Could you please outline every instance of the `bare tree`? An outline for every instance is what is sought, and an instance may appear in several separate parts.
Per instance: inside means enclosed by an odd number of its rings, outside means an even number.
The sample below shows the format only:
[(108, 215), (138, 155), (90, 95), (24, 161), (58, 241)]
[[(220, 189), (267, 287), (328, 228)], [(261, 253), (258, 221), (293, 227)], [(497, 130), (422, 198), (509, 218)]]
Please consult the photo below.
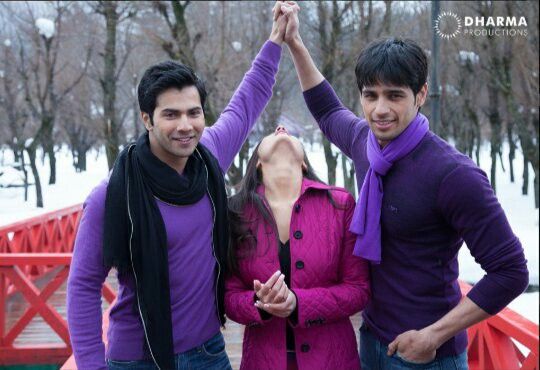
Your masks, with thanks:
[(106, 25), (106, 39), (103, 54), (103, 71), (99, 79), (100, 85), (103, 92), (103, 134), (105, 142), (106, 155), (109, 169), (111, 170), (118, 155), (120, 143), (119, 132), (122, 125), (116, 109), (117, 99), (117, 85), (120, 74), (127, 60), (132, 49), (131, 47), (127, 48), (119, 64), (117, 61), (117, 29), (120, 23), (129, 18), (135, 16), (135, 8), (130, 2), (106, 1), (99, 1), (94, 8), (96, 12), (104, 17)]
[(82, 79), (86, 72), (86, 67), (91, 54), (91, 47), (87, 47), (86, 59), (83, 63), (83, 70), (61, 89), (57, 85), (60, 74), (65, 75), (70, 61), (59, 64), (59, 54), (63, 37), (63, 19), (71, 4), (58, 2), (53, 5), (54, 15), (53, 20), (35, 18), (32, 8), (27, 4), (26, 19), (20, 19), (20, 26), (25, 29), (31, 49), (26, 47), (26, 40), (20, 40), (20, 64), (19, 73), (24, 85), (26, 102), (34, 118), (40, 122), (40, 126), (31, 144), (30, 151), (35, 154), (37, 147), (41, 145), (49, 158), (50, 172), (49, 184), (54, 184), (56, 180), (56, 162), (54, 146), (54, 129), (57, 111), (60, 103)]
[[(186, 10), (192, 1), (186, 1), (172, 0), (169, 5), (166, 1), (156, 1), (152, 3), (154, 7), (166, 23), (169, 30), (171, 38), (167, 39), (155, 34), (152, 36), (158, 39), (163, 49), (171, 59), (179, 61), (191, 67), (196, 71), (201, 71), (201, 65), (195, 56), (195, 52), (202, 38), (202, 33), (197, 30), (190, 29), (187, 21)], [(218, 117), (211, 99), (206, 101), (205, 116), (207, 120), (207, 124), (213, 124)], [(207, 88), (209, 95), (213, 91), (214, 83), (213, 75), (219, 67), (218, 65), (213, 65), (213, 70), (208, 69), (202, 70), (207, 79)]]

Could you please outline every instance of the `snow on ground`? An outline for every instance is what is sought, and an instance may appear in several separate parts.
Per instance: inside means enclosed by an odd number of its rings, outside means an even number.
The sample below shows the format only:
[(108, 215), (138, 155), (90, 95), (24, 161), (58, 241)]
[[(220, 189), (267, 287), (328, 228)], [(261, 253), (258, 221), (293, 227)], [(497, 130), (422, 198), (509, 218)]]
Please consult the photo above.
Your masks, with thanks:
[[(32, 186), (29, 190), (29, 202), (24, 202), (24, 193), (22, 188), (0, 188), (0, 226), (30, 217), (75, 204), (82, 203), (89, 193), (108, 173), (106, 158), (103, 151), (90, 153), (88, 157), (88, 171), (79, 174), (73, 168), (71, 155), (68, 150), (61, 150), (57, 155), (57, 184), (52, 186), (48, 185), (49, 168), (47, 160), (39, 162), (45, 208), (39, 210), (35, 206), (35, 191)], [(522, 159), (520, 153), (516, 153), (516, 158), (514, 163), (517, 182), (511, 183), (509, 179), (507, 157), (507, 147), (502, 155), (507, 173), (499, 166), (497, 177), (498, 198), (507, 215), (512, 228), (521, 241), (527, 258), (530, 275), (530, 283), (539, 286), (539, 212), (534, 207), (533, 183), (534, 171), (530, 170), (529, 196), (521, 196)], [(523, 294), (510, 304), (510, 307), (538, 324), (539, 292)], [(460, 278), (471, 283), (476, 282), (485, 274), (470, 255), (467, 248), (463, 247), (459, 255), (460, 269)], [(311, 163), (322, 180), (327, 178), (324, 153), (321, 145), (316, 144), (312, 147), (306, 144), (306, 150)], [(6, 175), (0, 175), (0, 184), (19, 182), (16, 173), (8, 165), (14, 161), (10, 151), (0, 152), (0, 172)], [(488, 146), (483, 146), (481, 153), (481, 166), (488, 174), (491, 163)], [(341, 160), (338, 160), (337, 184), (342, 186)]]
[[(35, 207), (36, 203), (35, 189), (32, 185), (29, 189), (29, 200), (24, 203), (24, 188), (0, 188), (0, 226), (20, 220), (83, 202), (92, 189), (107, 175), (108, 171), (106, 157), (103, 152), (93, 152), (87, 156), (87, 172), (77, 173), (72, 164), (72, 158), (69, 150), (63, 150), (57, 153), (57, 184), (48, 186), (49, 173), (48, 158), (43, 162), (38, 159), (38, 164), (43, 193), (44, 208), (40, 209)], [(21, 177), (14, 176), (14, 170), (7, 165), (14, 162), (12, 153), (6, 150), (0, 157), (0, 173), (4, 171), (6, 175), (0, 175), (0, 184), (4, 185), (13, 184), (22, 184)], [(31, 172), (29, 168), (29, 182), (33, 183)]]

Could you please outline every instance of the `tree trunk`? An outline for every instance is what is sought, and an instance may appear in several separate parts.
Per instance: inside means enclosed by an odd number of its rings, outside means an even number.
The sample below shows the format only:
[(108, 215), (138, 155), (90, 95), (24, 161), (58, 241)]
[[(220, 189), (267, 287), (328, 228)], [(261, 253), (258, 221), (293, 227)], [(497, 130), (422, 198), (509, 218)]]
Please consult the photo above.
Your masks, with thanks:
[(113, 166), (119, 151), (118, 146), (119, 146), (118, 127), (115, 108), (116, 96), (116, 71), (117, 67), (116, 52), (116, 36), (118, 20), (117, 7), (117, 2), (104, 1), (103, 4), (107, 32), (104, 56), (104, 72), (101, 84), (103, 91), (104, 123), (105, 143), (109, 171)]
[(28, 171), (26, 170), (26, 166), (24, 152), (23, 150), (18, 150), (16, 151), (19, 156), (21, 160), (21, 169), (23, 173), (24, 177), (24, 202), (28, 201), (28, 190), (29, 186), (28, 177)]
[(77, 172), (81, 172), (86, 171), (87, 155), (87, 153), (88, 149), (84, 148), (82, 146), (75, 149), (76, 157), (76, 163), (75, 167), (77, 171)]
[(336, 174), (337, 160), (337, 156), (333, 154), (332, 148), (331, 147), (331, 143), (323, 136), (323, 143), (325, 156), (327, 165), (328, 177), (328, 184), (332, 185), (336, 185)]
[(522, 195), (528, 195), (529, 181), (529, 172), (528, 161), (525, 155), (523, 155), (523, 178), (522, 191)]
[(535, 203), (535, 208), (538, 209), (539, 207), (540, 200), (539, 187), (539, 175), (538, 168), (534, 168), (535, 176), (534, 180), (534, 184), (535, 198), (534, 197)]
[(41, 184), (38, 170), (36, 164), (36, 146), (34, 143), (27, 148), (26, 149), (29, 156), (30, 164), (34, 180), (36, 191), (36, 207), (43, 208), (43, 200)]
[(342, 168), (344, 179), (344, 186), (355, 198), (356, 196), (355, 175), (355, 171), (354, 166), (348, 158), (343, 154), (341, 156), (342, 164)]
[(49, 180), (49, 184), (55, 184), (56, 182), (56, 160), (54, 148), (54, 143), (51, 143), (47, 145), (46, 144), (45, 149), (49, 158), (50, 174)]
[(46, 154), (49, 158), (49, 163), (50, 171), (49, 184), (56, 184), (56, 159), (54, 149), (53, 124), (54, 126), (54, 113), (50, 112), (44, 112), (42, 118), (41, 127), (39, 131), (35, 140), (41, 144), (43, 148), (43, 158)]
[(492, 79), (488, 84), (489, 110), (488, 116), (491, 128), (491, 161), (492, 159), (491, 168), (490, 181), (494, 191), (496, 192), (496, 177), (497, 157), (501, 150), (501, 139), (500, 135), (501, 127), (501, 120), (499, 112), (499, 99), (497, 86), (495, 84)]
[(234, 187), (239, 184), (243, 177), (244, 171), (244, 164), (247, 160), (249, 149), (249, 140), (246, 140), (240, 150), (239, 154), (239, 164), (238, 166), (233, 162), (229, 168), (228, 172), (229, 186)]
[(510, 179), (511, 183), (515, 183), (514, 170), (513, 161), (515, 158), (516, 145), (514, 140), (513, 137), (513, 128), (512, 130), (513, 122), (508, 121), (510, 122), (507, 122), (507, 133), (509, 145), (509, 152), (508, 157), (509, 161)]

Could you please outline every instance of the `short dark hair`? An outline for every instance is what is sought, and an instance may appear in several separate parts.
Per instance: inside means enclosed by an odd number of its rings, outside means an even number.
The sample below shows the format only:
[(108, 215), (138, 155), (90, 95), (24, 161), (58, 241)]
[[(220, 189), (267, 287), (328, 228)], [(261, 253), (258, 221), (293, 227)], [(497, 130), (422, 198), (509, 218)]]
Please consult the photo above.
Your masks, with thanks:
[(174, 61), (166, 61), (154, 65), (148, 68), (145, 72), (138, 86), (138, 99), (140, 110), (148, 114), (152, 120), (158, 96), (167, 89), (174, 88), (181, 90), (185, 87), (191, 86), (195, 86), (198, 91), (203, 109), (204, 109), (207, 94), (204, 83), (195, 73), (191, 67)]
[(386, 38), (372, 41), (359, 55), (355, 69), (355, 73), (359, 90), (362, 92), (363, 88), (367, 86), (372, 86), (379, 83), (391, 85), (409, 87), (413, 92), (415, 96), (418, 93), (427, 80), (428, 63), (426, 55), (420, 46), (415, 42), (408, 39)]

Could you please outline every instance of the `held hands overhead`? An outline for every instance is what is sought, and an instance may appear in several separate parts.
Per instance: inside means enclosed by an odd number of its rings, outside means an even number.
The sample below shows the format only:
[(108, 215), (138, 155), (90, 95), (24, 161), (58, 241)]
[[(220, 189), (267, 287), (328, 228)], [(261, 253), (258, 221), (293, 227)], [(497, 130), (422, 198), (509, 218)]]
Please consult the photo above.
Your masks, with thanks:
[(272, 9), (273, 15), (273, 26), (269, 39), (277, 44), (281, 45), (284, 42), (289, 45), (300, 37), (298, 31), (299, 27), (298, 16), (299, 6), (293, 1), (277, 1)]

